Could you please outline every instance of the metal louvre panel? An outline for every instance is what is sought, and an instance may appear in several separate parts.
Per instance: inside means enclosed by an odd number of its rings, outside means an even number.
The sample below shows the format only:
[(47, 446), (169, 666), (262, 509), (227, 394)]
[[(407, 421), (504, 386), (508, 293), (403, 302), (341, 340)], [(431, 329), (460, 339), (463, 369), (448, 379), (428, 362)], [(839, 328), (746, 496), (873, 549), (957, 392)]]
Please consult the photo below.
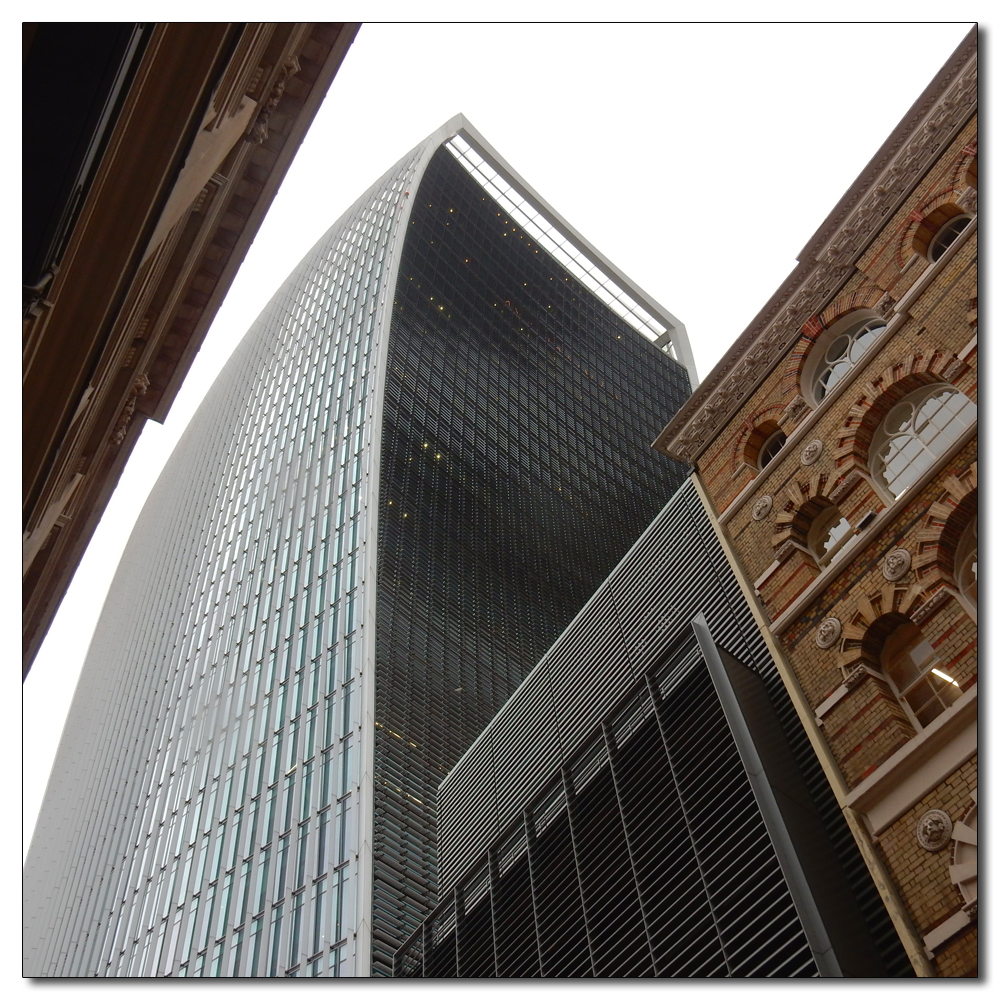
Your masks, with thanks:
[(546, 829), (546, 835), (533, 842), (530, 855), (532, 880), (535, 887), (535, 908), (538, 924), (538, 942), (542, 974), (547, 977), (588, 976), (593, 974), (588, 943), (582, 892), (580, 888), (570, 827), (570, 814), (564, 808)]
[(528, 855), (524, 853), (518, 858), (499, 881), (494, 890), (494, 933), (497, 976), (507, 978), (536, 977), (540, 975), (540, 964), (537, 946), (537, 935), (534, 915)]
[(473, 873), (468, 880), (467, 890), (457, 905), (460, 918), (457, 929), (458, 975), (464, 978), (487, 978), (496, 976), (496, 971), (492, 932), (492, 904), (488, 866), (484, 863), (479, 873)]
[[(440, 790), (439, 837), (450, 849), (441, 853), (441, 889), (448, 889), (457, 873), (487, 846), (470, 832), (489, 829), (475, 814), (481, 809), (492, 813), (503, 828), (535, 784), (545, 781), (554, 744), (563, 755), (571, 753), (581, 737), (601, 718), (626, 684), (646, 670), (678, 639), (695, 613), (705, 611), (711, 627), (729, 642), (728, 648), (743, 652), (751, 646), (746, 633), (757, 632), (728, 565), (718, 560), (718, 546), (692, 483), (681, 487), (578, 614), (508, 702), (445, 779)], [(480, 757), (493, 757), (496, 768), (495, 798), (473, 777)], [(453, 836), (448, 826), (457, 802), (474, 802), (474, 807), (461, 809), (462, 836)], [(542, 703), (551, 700), (554, 718), (538, 716)], [(741, 620), (733, 621), (736, 600), (744, 606)], [(537, 703), (534, 717), (523, 701)], [(495, 733), (508, 733), (497, 743)], [(756, 645), (764, 649), (758, 633)]]
[[(540, 672), (548, 684), (554, 709), (554, 726), (563, 755), (572, 747), (565, 740), (573, 731), (567, 732), (567, 720), (572, 720), (573, 729), (590, 730), (601, 718), (608, 702), (622, 686), (632, 680), (628, 653), (623, 643), (610, 593), (603, 586), (588, 605), (587, 629), (567, 630), (554, 652), (542, 661)], [(518, 794), (501, 783), (497, 790), (505, 797)], [(523, 732), (518, 739), (523, 744)]]
[[(712, 977), (813, 976), (817, 972), (733, 739), (703, 661), (690, 655), (693, 642), (686, 638), (673, 650), (681, 670), (667, 668), (669, 695), (652, 699), (645, 678), (630, 687), (606, 722), (595, 728), (562, 770), (562, 777), (541, 789), (490, 850), (490, 890), (493, 901), (490, 921), (481, 902), (473, 924), (463, 919), (463, 906), (474, 879), (470, 873), (395, 958), (398, 975), (477, 975), (569, 977)], [(458, 939), (439, 936), (434, 951), (427, 931), (457, 906)], [(480, 898), (486, 872), (481, 864), (475, 877)]]
[(792, 904), (732, 736), (705, 669), (694, 670), (661, 706), (660, 720), (684, 813), (691, 832), (698, 868), (712, 903), (713, 917), (722, 943), (728, 975), (745, 975), (745, 947), (740, 937), (748, 928), (756, 930), (754, 911), (777, 896), (783, 909), (791, 915), (800, 946), (808, 949), (792, 908)]
[[(493, 925), (462, 939), (477, 952), (477, 967), (484, 968), (490, 944), (517, 933), (525, 949), (537, 948), (541, 976), (813, 977), (819, 972), (755, 793), (690, 622), (697, 612), (704, 612), (718, 647), (737, 652), (761, 678), (794, 745), (790, 748), (804, 769), (835, 839), (846, 826), (829, 804), (832, 797), (821, 773), (692, 484), (685, 483), (441, 785), (439, 801), (443, 881), (457, 900), (466, 892), (463, 871), (502, 842), (481, 819), (505, 835), (528, 829), (529, 885), (508, 883), (510, 868), (492, 868)], [(884, 912), (870, 905), (878, 897), (869, 877), (860, 878), (856, 847), (841, 841), (836, 849), (876, 939), (881, 938), (887, 975), (906, 974), (905, 956)], [(535, 739), (552, 746), (552, 734), (510, 724), (513, 717), (532, 718), (524, 700), (551, 700), (562, 754), (551, 769), (524, 780), (523, 761), (536, 761)], [(475, 778), (491, 759), (496, 772), (495, 787)], [(624, 645), (632, 664), (627, 670), (617, 665)], [(416, 945), (413, 938), (397, 955), (401, 963)], [(499, 754), (496, 733), (504, 733)]]
[(577, 859), (583, 905), (590, 933), (594, 973), (598, 977), (643, 976), (653, 973), (652, 959), (644, 930), (643, 915), (628, 849), (626, 833), (618, 808), (611, 769), (606, 764), (571, 804), (570, 823)]
[[(478, 825), (467, 833), (479, 843), (490, 843), (501, 831), (495, 810), (476, 810), (472, 807), (475, 800), (476, 789), (492, 788), (495, 782), (495, 756), (491, 754), (477, 759), (475, 765), (477, 770), (469, 772), (475, 780), (466, 786), (460, 786), (456, 791), (465, 797), (449, 797), (451, 793), (449, 789), (442, 788), (439, 794), (438, 803), (439, 812), (446, 810), (468, 811)], [(463, 829), (452, 827), (439, 829), (437, 841), (439, 857), (445, 859), (463, 857), (462, 848), (466, 834)], [(447, 878), (446, 867), (441, 865), (440, 878)], [(471, 853), (468, 857), (470, 862), (476, 856)]]
[[(669, 975), (690, 974), (692, 955), (699, 965), (707, 961), (718, 964), (722, 956), (714, 931), (711, 908), (705, 895), (692, 842), (686, 834), (686, 824), (663, 740), (656, 719), (647, 721), (626, 744), (620, 746), (616, 763), (616, 781), (625, 824), (630, 831), (636, 874), (647, 922), (650, 946), (658, 972)], [(662, 864), (665, 857), (670, 857), (670, 865)], [(659, 794), (651, 795), (650, 789), (657, 789)]]

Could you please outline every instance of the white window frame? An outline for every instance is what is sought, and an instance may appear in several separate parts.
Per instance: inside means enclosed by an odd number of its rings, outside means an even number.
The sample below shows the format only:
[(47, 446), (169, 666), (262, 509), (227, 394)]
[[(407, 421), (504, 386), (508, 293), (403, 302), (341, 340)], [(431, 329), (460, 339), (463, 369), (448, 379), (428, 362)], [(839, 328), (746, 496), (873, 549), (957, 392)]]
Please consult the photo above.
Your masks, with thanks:
[[(977, 409), (975, 403), (950, 382), (935, 382), (911, 392), (892, 405), (873, 434), (868, 454), (868, 466), (872, 479), (881, 492), (895, 500), (902, 496), (912, 486), (921, 479), (924, 472), (935, 465), (942, 456), (947, 453), (968, 428), (977, 422)], [(886, 427), (893, 415), (898, 414), (904, 406), (910, 407), (914, 416), (920, 413), (921, 407), (930, 399), (943, 394), (961, 396), (971, 407), (971, 411), (963, 405), (962, 412), (971, 414), (971, 420), (959, 424), (957, 413), (942, 427), (931, 433), (924, 434), (919, 431), (907, 430), (905, 425), (895, 432), (887, 432)], [(912, 482), (898, 490), (894, 488), (898, 480), (895, 476), (890, 482), (885, 470), (885, 458), (880, 454), (893, 439), (915, 441), (921, 446), (921, 456), (924, 460)], [(936, 451), (934, 444), (944, 441), (944, 447)], [(907, 470), (913, 469), (914, 461), (906, 465)]]
[[(800, 383), (804, 397), (813, 409), (817, 408), (849, 375), (884, 337), (888, 322), (870, 309), (854, 310), (837, 320), (831, 327), (824, 331), (811, 348), (802, 372)], [(822, 375), (833, 368), (835, 362), (829, 361), (826, 355), (837, 341), (845, 337), (849, 338), (847, 349), (841, 356), (849, 359), (859, 336), (866, 332), (878, 330), (876, 334), (856, 355), (842, 375), (820, 393), (819, 384)]]

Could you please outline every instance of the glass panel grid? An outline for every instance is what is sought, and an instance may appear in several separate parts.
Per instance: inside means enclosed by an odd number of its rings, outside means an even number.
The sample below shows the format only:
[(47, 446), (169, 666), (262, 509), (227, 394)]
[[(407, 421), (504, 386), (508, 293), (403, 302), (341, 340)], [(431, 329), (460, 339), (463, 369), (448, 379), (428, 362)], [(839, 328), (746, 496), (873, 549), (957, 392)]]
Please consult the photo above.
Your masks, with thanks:
[(461, 136), (456, 135), (444, 145), (508, 215), (515, 222), (536, 240), (538, 245), (563, 266), (634, 329), (651, 340), (656, 340), (666, 332), (667, 328), (652, 317), (580, 250), (521, 195)]
[(915, 482), (960, 436), (977, 419), (977, 408), (971, 400), (952, 386), (944, 385), (920, 390), (899, 402), (887, 415), (873, 440), (874, 467), (891, 493), (897, 497)]
[[(256, 321), (184, 436), (141, 517), (94, 644), (86, 685), (103, 693), (100, 716), (116, 721), (114, 736), (88, 737), (102, 747), (88, 764), (92, 776), (79, 780), (94, 799), (129, 802), (118, 837), (98, 837), (100, 825), (86, 822), (93, 808), (78, 805), (67, 849), (86, 861), (67, 874), (67, 892), (112, 865), (113, 876), (90, 894), (91, 904), (73, 911), (72, 924), (80, 929), (97, 920), (98, 933), (86, 932), (84, 945), (58, 957), (58, 937), (43, 938), (41, 962), (61, 975), (150, 975), (170, 923), (169, 959), (157, 974), (225, 975), (245, 930), (251, 931), (239, 960), (256, 963), (249, 975), (283, 974), (294, 942), (315, 941), (314, 920), (331, 921), (322, 907), (336, 905), (343, 920), (342, 888), (358, 873), (340, 873), (336, 892), (325, 893), (321, 905), (296, 905), (288, 893), (335, 870), (335, 857), (355, 858), (356, 827), (339, 828), (348, 842), (330, 850), (321, 873), (310, 867), (320, 823), (312, 819), (331, 800), (321, 801), (313, 774), (314, 740), (305, 740), (317, 703), (329, 699), (335, 726), (348, 726), (353, 734), (359, 719), (344, 709), (350, 700), (351, 678), (331, 669), (344, 638), (336, 626), (348, 585), (357, 591), (365, 514), (356, 458), (372, 446), (368, 375), (375, 359), (374, 317), (385, 292), (389, 256), (381, 251), (361, 269), (358, 258), (366, 255), (361, 240), (335, 237), (317, 245)], [(363, 233), (386, 251), (392, 244), (403, 195), (417, 162), (413, 155), (339, 223), (339, 231), (356, 238)], [(349, 735), (342, 728), (329, 732), (338, 741), (341, 782), (339, 808), (346, 817), (358, 781)], [(330, 558), (348, 535), (361, 536), (352, 550), (351, 574)], [(355, 521), (316, 516), (336, 505), (355, 510)], [(239, 907), (232, 893), (240, 871), (255, 872), (257, 889), (241, 880)], [(341, 973), (353, 970), (353, 958), (341, 946), (336, 964)], [(142, 745), (144, 732), (156, 730), (150, 751), (129, 748)], [(133, 773), (135, 785), (119, 781), (122, 772)], [(326, 931), (320, 935), (322, 949), (334, 943)], [(253, 766), (256, 778), (236, 783)]]

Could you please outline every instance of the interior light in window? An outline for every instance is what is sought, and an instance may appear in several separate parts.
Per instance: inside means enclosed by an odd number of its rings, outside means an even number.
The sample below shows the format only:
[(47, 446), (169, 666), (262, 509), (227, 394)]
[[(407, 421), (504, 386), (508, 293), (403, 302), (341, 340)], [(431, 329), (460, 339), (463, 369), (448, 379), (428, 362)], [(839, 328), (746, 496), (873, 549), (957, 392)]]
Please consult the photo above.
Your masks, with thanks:
[(957, 687), (959, 686), (956, 680), (937, 668), (932, 668), (932, 673)]
[(916, 625), (906, 620), (897, 627), (885, 641), (880, 658), (883, 671), (890, 680), (901, 700), (911, 713), (918, 726), (926, 726), (959, 698), (961, 693), (960, 685), (937, 667), (938, 660), (937, 653)]

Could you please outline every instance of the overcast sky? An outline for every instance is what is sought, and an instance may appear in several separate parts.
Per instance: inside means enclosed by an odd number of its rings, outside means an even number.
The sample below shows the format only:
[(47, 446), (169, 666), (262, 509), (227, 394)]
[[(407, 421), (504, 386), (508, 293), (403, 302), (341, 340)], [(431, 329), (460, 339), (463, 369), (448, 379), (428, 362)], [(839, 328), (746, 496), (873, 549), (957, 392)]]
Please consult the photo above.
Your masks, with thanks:
[(795, 256), (972, 25), (960, 24), (703, 24), (389, 25), (366, 23), (361, 29), (163, 426), (148, 423), (24, 687), (25, 760), (25, 841), (27, 845), (78, 672), (114, 568), (139, 509), (167, 455), (219, 368), (267, 300), (306, 251), (355, 199), (410, 148), (461, 111), (525, 180), (625, 274), (686, 324), (701, 380), (795, 265)]

